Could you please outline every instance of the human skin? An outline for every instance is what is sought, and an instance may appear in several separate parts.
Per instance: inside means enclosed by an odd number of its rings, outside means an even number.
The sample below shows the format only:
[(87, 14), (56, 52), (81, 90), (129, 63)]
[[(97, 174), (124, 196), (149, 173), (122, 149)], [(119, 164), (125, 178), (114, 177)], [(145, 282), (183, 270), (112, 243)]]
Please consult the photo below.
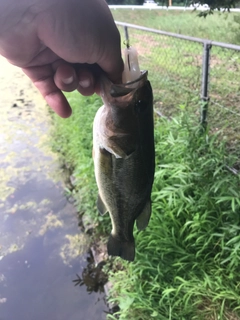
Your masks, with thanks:
[(99, 93), (98, 75), (103, 71), (115, 83), (121, 82), (121, 76), (123, 68), (120, 46), (120, 36), (105, 0), (0, 0), (0, 54), (6, 58), (11, 63), (21, 68), (25, 74), (29, 77), (41, 93), (50, 107), (59, 115), (64, 118), (70, 116), (71, 109), (62, 91), (72, 91), (76, 89), (83, 95), (90, 95), (95, 92)]

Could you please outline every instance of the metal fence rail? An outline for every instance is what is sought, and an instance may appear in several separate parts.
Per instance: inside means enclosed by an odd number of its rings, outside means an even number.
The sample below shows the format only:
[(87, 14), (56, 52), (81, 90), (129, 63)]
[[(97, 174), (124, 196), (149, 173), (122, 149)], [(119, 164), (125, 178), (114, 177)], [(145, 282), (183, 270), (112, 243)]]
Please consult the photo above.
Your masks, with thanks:
[[(174, 6), (176, 5), (170, 6), (163, 6), (159, 5), (155, 6), (148, 5), (150, 6), (138, 5), (109, 5), (109, 8), (114, 10), (118, 9), (122, 9), (141, 10), (163, 10), (167, 11), (170, 10), (175, 10), (180, 11), (178, 10), (187, 11), (193, 11), (193, 7), (187, 6)], [(231, 7), (230, 12), (240, 12), (240, 8), (232, 8)], [(202, 11), (203, 9), (201, 6), (199, 7), (197, 7), (196, 10)]]
[[(236, 141), (240, 139), (240, 130), (238, 130), (238, 123), (240, 120), (240, 46), (231, 44), (224, 43), (172, 33), (139, 26), (131, 24), (115, 21), (124, 39), (124, 28), (128, 28), (131, 45), (136, 47), (138, 51), (141, 68), (149, 70), (149, 77), (152, 84), (155, 98), (155, 107), (162, 109), (164, 114), (171, 114), (175, 112), (179, 105), (191, 100), (192, 106), (196, 102), (202, 101), (201, 121), (205, 123), (207, 114), (207, 105), (208, 107), (208, 121), (211, 122), (211, 127), (217, 130), (220, 122), (224, 124), (225, 130), (230, 137)], [(222, 121), (226, 117), (226, 122)]]

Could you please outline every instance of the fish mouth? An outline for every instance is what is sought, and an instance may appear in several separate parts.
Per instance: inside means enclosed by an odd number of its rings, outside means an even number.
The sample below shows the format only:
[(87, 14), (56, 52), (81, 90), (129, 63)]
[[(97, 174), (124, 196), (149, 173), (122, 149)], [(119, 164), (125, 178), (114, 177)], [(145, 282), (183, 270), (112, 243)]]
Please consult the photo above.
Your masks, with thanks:
[[(146, 70), (142, 70), (141, 73), (140, 77), (136, 79), (133, 81), (121, 84), (113, 84), (109, 79), (105, 78), (104, 79), (105, 84), (107, 84), (106, 81), (108, 82), (108, 87), (110, 84), (110, 88), (109, 93), (112, 98), (116, 98), (125, 96), (132, 92), (136, 91), (138, 89), (143, 86), (143, 85), (147, 80), (148, 71)], [(103, 91), (105, 91), (104, 89), (103, 87)]]

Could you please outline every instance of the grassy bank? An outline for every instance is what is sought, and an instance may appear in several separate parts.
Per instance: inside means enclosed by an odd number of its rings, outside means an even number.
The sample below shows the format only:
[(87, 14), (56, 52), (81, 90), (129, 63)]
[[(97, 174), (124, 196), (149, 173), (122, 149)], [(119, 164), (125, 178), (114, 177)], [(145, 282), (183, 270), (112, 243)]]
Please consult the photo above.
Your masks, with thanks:
[[(199, 96), (201, 84), (202, 45), (181, 40), (130, 30), (131, 43), (138, 49), (141, 68), (149, 70), (149, 75), (154, 91), (155, 110), (172, 117), (171, 121), (164, 118), (157, 118), (155, 128), (156, 152), (156, 171), (152, 197), (153, 212), (149, 227), (143, 232), (135, 232), (136, 245), (137, 249), (135, 262), (129, 263), (116, 259), (113, 269), (109, 271), (114, 286), (110, 300), (120, 305), (121, 311), (108, 319), (133, 320), (165, 319), (178, 320), (240, 320), (240, 289), (239, 285), (240, 243), (240, 207), (239, 176), (233, 174), (226, 168), (233, 166), (239, 169), (239, 116), (217, 105), (216, 102), (238, 113), (240, 100), (239, 85), (239, 53), (216, 48), (212, 49), (210, 74), (211, 78), (210, 95), (212, 102), (209, 106), (209, 131), (205, 136), (200, 135), (197, 123), (199, 116)], [(93, 222), (95, 232), (105, 240), (111, 229), (110, 220), (108, 214), (102, 217), (97, 214), (96, 203), (97, 190), (94, 177), (92, 157), (92, 122), (97, 109), (102, 103), (98, 97), (81, 97), (78, 93), (66, 94), (73, 108), (73, 117), (64, 120), (54, 115), (53, 145), (53, 149), (61, 154), (66, 165), (73, 173), (74, 188), (72, 192), (77, 202), (79, 212)], [(237, 43), (234, 38), (238, 33), (232, 32), (230, 26), (238, 26), (232, 15), (215, 15), (204, 20), (194, 17), (195, 13), (162, 11), (122, 11), (113, 11), (115, 19), (170, 31), (222, 41)], [(227, 140), (228, 152), (224, 147)], [(179, 107), (179, 102), (184, 102), (183, 106)]]
[(240, 319), (239, 257), (240, 251), (240, 223), (239, 214), (240, 210), (239, 177), (232, 175), (226, 168), (226, 164), (231, 165), (237, 160), (226, 155), (223, 145), (216, 145), (216, 136), (199, 136), (199, 129), (194, 122), (184, 113), (172, 121), (164, 120), (159, 120), (156, 125), (156, 170), (154, 186), (152, 195), (153, 207), (152, 217), (148, 228), (142, 233), (135, 233), (137, 246), (136, 260), (131, 264), (125, 264), (125, 270), (113, 275), (111, 280), (115, 283), (111, 300), (120, 304), (121, 308), (119, 319), (124, 320), (170, 319), (174, 320), (193, 319)]
[(197, 16), (198, 12), (193, 11), (159, 10), (140, 10), (112, 9), (111, 11), (115, 20), (118, 21), (131, 23), (147, 27), (196, 37), (205, 38), (217, 41), (238, 44), (240, 44), (240, 13), (219, 13), (217, 12), (213, 15), (209, 16), (205, 19)]
[[(149, 70), (149, 78), (153, 87), (155, 103), (155, 108), (166, 115), (171, 116), (177, 114), (176, 101), (187, 103), (191, 100), (192, 113), (198, 113), (201, 90), (203, 55), (203, 45), (198, 43), (129, 28), (130, 43), (138, 49), (141, 68)], [(210, 53), (209, 90), (208, 94), (210, 98), (209, 109), (209, 120), (214, 131), (224, 127), (224, 135), (228, 137), (230, 149), (239, 148), (237, 141), (240, 137), (240, 133), (238, 129), (239, 118), (240, 94), (239, 86), (240, 72), (239, 66), (240, 60), (240, 51), (232, 50), (213, 46)], [(153, 10), (131, 10), (119, 9), (112, 10), (115, 20), (122, 21), (192, 36), (232, 43), (240, 43), (236, 40), (240, 35), (240, 13), (215, 14), (204, 19), (196, 16), (196, 12)], [(123, 40), (124, 38), (124, 27), (118, 26)]]
[[(156, 172), (152, 196), (153, 204), (153, 212), (149, 227), (143, 232), (135, 232), (137, 252), (135, 262), (129, 263), (116, 259), (116, 264), (122, 264), (122, 269), (110, 274), (114, 287), (110, 300), (118, 303), (121, 309), (119, 315), (109, 316), (109, 319), (134, 320), (156, 319), (161, 320), (223, 319), (234, 320), (240, 319), (239, 257), (240, 253), (240, 221), (239, 214), (240, 210), (239, 177), (232, 174), (225, 166), (232, 166), (236, 161), (235, 157), (226, 153), (224, 146), (216, 143), (216, 135), (200, 135), (195, 116), (192, 120), (185, 107), (181, 106), (179, 116), (171, 121), (161, 118), (156, 119), (155, 133), (156, 149)], [(68, 167), (72, 168), (75, 184), (75, 194), (80, 211), (94, 220), (96, 232), (105, 235), (111, 230), (109, 216), (100, 217), (97, 213), (95, 202), (97, 193), (91, 157), (92, 137), (91, 128), (96, 109), (102, 104), (98, 97), (81, 97), (77, 93), (67, 94), (74, 111), (72, 117), (65, 120), (53, 115), (54, 128), (52, 135), (53, 149), (61, 154)]]
[(97, 97), (81, 97), (79, 93), (75, 92), (67, 95), (69, 102), (73, 108), (73, 113), (71, 117), (67, 119), (63, 119), (54, 114), (52, 115), (53, 119), (52, 142), (52, 150), (60, 154), (60, 160), (63, 166), (63, 171), (67, 170), (69, 172), (73, 174), (71, 179), (74, 186), (73, 190), (66, 190), (66, 192), (70, 193), (74, 196), (79, 213), (85, 215), (86, 221), (89, 220), (89, 224), (93, 222), (99, 234), (109, 233), (111, 229), (108, 214), (102, 217), (97, 214), (96, 202), (97, 194), (97, 189), (95, 181), (92, 156), (92, 126), (94, 117), (97, 110), (102, 104), (102, 101)]

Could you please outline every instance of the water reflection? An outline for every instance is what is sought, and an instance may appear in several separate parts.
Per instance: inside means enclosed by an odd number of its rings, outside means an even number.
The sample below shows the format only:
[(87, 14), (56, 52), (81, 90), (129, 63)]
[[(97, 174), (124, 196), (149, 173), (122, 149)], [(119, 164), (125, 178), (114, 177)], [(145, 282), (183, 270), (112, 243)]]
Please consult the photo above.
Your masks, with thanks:
[(87, 258), (88, 265), (83, 270), (80, 277), (77, 273), (76, 276), (77, 277), (73, 282), (75, 286), (85, 286), (89, 294), (95, 292), (104, 293), (104, 286), (107, 282), (107, 276), (103, 271), (102, 269), (104, 265), (104, 262), (100, 263), (96, 266), (92, 256), (90, 252)]
[(88, 319), (95, 320), (106, 319), (105, 311), (104, 295), (98, 292), (88, 295), (84, 286), (75, 288), (72, 284), (76, 273), (83, 268), (86, 269), (88, 263), (86, 255), (71, 261), (71, 265), (64, 264), (60, 256), (53, 250), (55, 245), (49, 245), (56, 235), (53, 231), (50, 236), (33, 237), (23, 249), (15, 252), (3, 258), (0, 264), (0, 296), (1, 300), (0, 309), (1, 320), (12, 320), (16, 319), (33, 320), (79, 320)]
[[(97, 286), (92, 284), (92, 295), (88, 294), (88, 286), (74, 286), (73, 282), (76, 278), (76, 274), (80, 274), (83, 284), (88, 277), (87, 273), (89, 262), (89, 238), (81, 232), (75, 208), (67, 200), (64, 194), (64, 187), (60, 179), (53, 179), (52, 174), (56, 168), (52, 160), (53, 156), (44, 143), (48, 136), (48, 116), (47, 109), (43, 100), (20, 70), (6, 63), (4, 59), (0, 57), (0, 89), (2, 93), (0, 104), (1, 111), (0, 126), (0, 252), (0, 320), (101, 320), (106, 319), (106, 308), (103, 291), (97, 292)], [(99, 277), (92, 268), (90, 274), (91, 279)]]

